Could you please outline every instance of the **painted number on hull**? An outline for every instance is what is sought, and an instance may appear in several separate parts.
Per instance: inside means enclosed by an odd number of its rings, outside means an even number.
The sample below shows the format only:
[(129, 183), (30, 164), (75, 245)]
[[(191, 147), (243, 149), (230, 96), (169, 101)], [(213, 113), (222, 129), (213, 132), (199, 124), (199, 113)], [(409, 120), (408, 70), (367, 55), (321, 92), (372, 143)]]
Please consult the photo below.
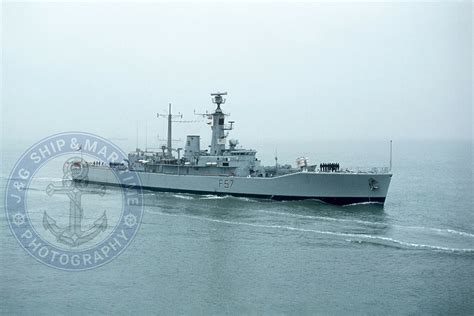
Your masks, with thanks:
[(219, 181), (218, 183), (220, 188), (230, 189), (232, 187), (234, 180), (232, 179), (219, 179)]

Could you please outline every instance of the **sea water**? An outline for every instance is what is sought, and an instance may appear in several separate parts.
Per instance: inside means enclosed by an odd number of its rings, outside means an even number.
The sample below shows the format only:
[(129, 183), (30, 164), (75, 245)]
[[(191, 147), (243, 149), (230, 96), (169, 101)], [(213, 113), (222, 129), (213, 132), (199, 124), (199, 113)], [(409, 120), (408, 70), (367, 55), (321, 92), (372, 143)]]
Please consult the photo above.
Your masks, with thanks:
[[(472, 143), (460, 141), (398, 141), (394, 147), (393, 177), (385, 205), (365, 204), (334, 206), (311, 200), (283, 202), (225, 196), (202, 196), (144, 191), (145, 212), (138, 234), (125, 252), (108, 264), (92, 270), (80, 272), (61, 271), (41, 264), (24, 251), (12, 235), (6, 221), (3, 202), (4, 187), (11, 169), (25, 148), (21, 146), (3, 147), (1, 183), (2, 193), (0, 224), (1, 229), (0, 306), (2, 314), (206, 314), (459, 314), (474, 315), (474, 228)], [(290, 162), (298, 150), (318, 162), (340, 162), (342, 167), (347, 165), (367, 167), (381, 162), (387, 166), (388, 156), (379, 142), (329, 142), (327, 143), (279, 146), (279, 163)], [(61, 181), (52, 171), (51, 176), (38, 177), (31, 189), (39, 200), (44, 199), (45, 208), (58, 208), (63, 206), (49, 203), (44, 189), (50, 182)], [(90, 200), (87, 209), (117, 208), (118, 189), (109, 189), (103, 197)], [(272, 144), (260, 144), (268, 152), (262, 156), (271, 163), (273, 152)]]

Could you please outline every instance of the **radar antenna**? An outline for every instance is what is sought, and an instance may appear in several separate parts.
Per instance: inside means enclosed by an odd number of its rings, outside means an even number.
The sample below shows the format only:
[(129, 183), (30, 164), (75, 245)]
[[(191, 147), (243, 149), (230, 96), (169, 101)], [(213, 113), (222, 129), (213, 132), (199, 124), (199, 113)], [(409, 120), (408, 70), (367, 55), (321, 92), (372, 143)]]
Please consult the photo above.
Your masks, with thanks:
[(226, 99), (221, 96), (227, 95), (227, 92), (217, 92), (215, 93), (211, 93), (212, 98), (212, 102), (215, 104), (217, 104), (217, 109), (220, 109), (220, 105), (225, 103)]

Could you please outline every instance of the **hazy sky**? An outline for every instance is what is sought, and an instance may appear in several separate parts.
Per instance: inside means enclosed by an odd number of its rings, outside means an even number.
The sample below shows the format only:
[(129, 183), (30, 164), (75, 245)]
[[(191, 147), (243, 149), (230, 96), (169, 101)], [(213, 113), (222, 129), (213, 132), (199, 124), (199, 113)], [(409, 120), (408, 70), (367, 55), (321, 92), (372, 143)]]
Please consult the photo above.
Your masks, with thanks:
[[(2, 124), (4, 142), (17, 138), (34, 141), (58, 132), (76, 130), (92, 132), (105, 137), (135, 140), (137, 121), (142, 144), (147, 120), (149, 145), (154, 145), (158, 133), (165, 138), (164, 121), (156, 118), (156, 112), (163, 112), (169, 102), (189, 120), (195, 119), (193, 111), (212, 110), (209, 93), (219, 90), (230, 92), (224, 108), (236, 122), (236, 130), (231, 134), (245, 144), (246, 140), (257, 141), (331, 139), (468, 139), (472, 137), (472, 2), (380, 2), (258, 3), (146, 3), (101, 2), (63, 3), (15, 3), (7, 1), (2, 4)], [(174, 130), (177, 138), (184, 138), (187, 133), (202, 133), (208, 139), (210, 129), (205, 123), (176, 125)]]

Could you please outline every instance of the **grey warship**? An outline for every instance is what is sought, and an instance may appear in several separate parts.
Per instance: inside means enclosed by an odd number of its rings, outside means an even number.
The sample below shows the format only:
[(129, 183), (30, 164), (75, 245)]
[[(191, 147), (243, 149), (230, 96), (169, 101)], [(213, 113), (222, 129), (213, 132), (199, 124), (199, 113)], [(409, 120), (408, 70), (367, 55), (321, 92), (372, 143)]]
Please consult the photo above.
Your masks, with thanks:
[(227, 93), (211, 93), (212, 102), (217, 106), (212, 113), (198, 114), (208, 118), (212, 133), (211, 143), (208, 149), (201, 149), (200, 135), (187, 135), (183, 156), (181, 157), (182, 148), (172, 148), (172, 122), (171, 105), (167, 116), (168, 120), (167, 146), (161, 146), (161, 151), (154, 151), (137, 149), (128, 155), (128, 161), (120, 162), (88, 162), (88, 182), (114, 186), (120, 186), (113, 172), (124, 169), (139, 173), (142, 189), (158, 191), (211, 195), (223, 195), (280, 200), (294, 200), (313, 199), (333, 204), (342, 205), (367, 202), (384, 203), (386, 198), (392, 175), (390, 168), (374, 169), (364, 172), (340, 168), (338, 163), (310, 165), (305, 157), (297, 158), (295, 167), (285, 165), (263, 166), (257, 156), (257, 151), (239, 147), (237, 139), (228, 139), (229, 131), (234, 129), (234, 121), (226, 121), (226, 116), (221, 107), (225, 102)]

